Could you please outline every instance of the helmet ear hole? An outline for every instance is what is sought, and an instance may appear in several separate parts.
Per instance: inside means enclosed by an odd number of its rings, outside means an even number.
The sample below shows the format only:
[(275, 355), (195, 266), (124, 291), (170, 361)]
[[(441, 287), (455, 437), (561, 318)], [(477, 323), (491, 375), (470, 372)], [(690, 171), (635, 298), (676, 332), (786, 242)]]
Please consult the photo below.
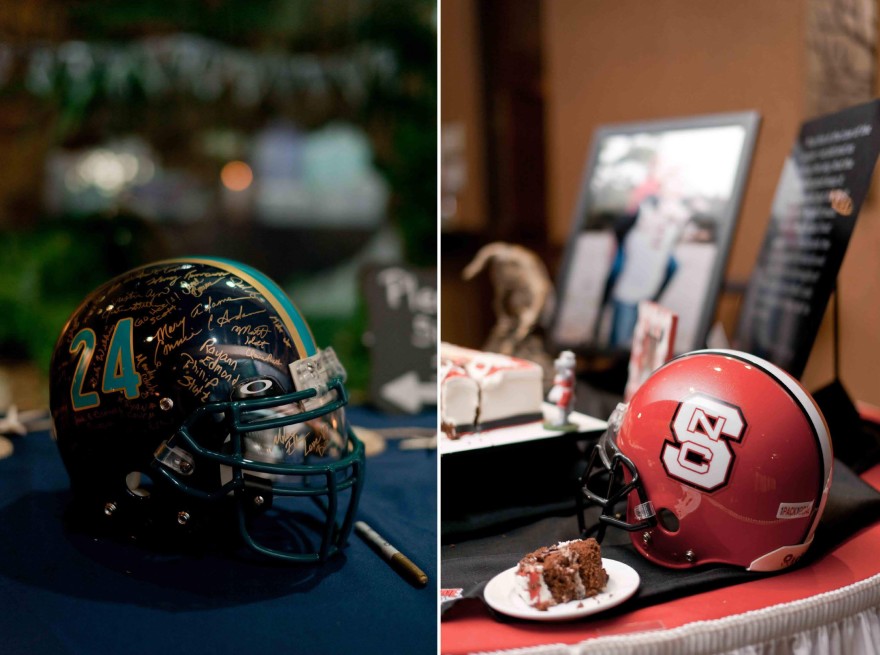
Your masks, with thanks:
[(132, 471), (125, 477), (126, 486), (129, 492), (133, 495), (139, 497), (150, 497), (153, 486), (153, 481), (148, 475), (139, 471)]
[(677, 516), (670, 510), (666, 508), (661, 508), (657, 513), (658, 522), (665, 531), (672, 533), (678, 532), (680, 525)]

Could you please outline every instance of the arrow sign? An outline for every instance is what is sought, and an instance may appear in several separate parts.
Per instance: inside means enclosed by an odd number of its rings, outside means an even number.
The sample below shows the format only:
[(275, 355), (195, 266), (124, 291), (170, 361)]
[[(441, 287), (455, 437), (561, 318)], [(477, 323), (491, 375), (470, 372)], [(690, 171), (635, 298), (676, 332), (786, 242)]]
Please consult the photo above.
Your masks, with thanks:
[(370, 400), (383, 411), (391, 413), (417, 413), (437, 404), (436, 386), (437, 366), (437, 304), (436, 271), (415, 269), (392, 264), (388, 265), (367, 265), (362, 272), (361, 281), (368, 314), (367, 344), (370, 350), (371, 367), (369, 389)]
[(403, 411), (411, 414), (419, 412), (425, 404), (436, 404), (436, 397), (437, 391), (435, 382), (421, 382), (418, 375), (415, 371), (409, 371), (390, 381), (381, 386), (380, 393), (384, 400), (395, 405)]

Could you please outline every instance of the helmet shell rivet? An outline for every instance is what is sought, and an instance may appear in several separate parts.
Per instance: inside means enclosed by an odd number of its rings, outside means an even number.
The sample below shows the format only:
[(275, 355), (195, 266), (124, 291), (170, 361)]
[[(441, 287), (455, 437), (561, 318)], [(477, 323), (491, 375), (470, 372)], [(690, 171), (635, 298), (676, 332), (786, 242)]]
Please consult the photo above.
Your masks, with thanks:
[(113, 515), (118, 509), (117, 505), (113, 502), (107, 502), (104, 506), (103, 510), (105, 515), (109, 517)]
[(189, 513), (185, 511), (179, 511), (177, 517), (177, 522), (181, 525), (186, 525), (189, 521), (191, 517)]
[(687, 562), (692, 563), (696, 562), (696, 555), (694, 551), (692, 550), (688, 550), (685, 554), (685, 558)]
[(651, 532), (647, 531), (642, 533), (642, 541), (644, 546), (647, 547), (651, 545), (652, 541), (652, 537)]
[(159, 402), (159, 406), (162, 411), (169, 411), (174, 407), (174, 403), (172, 399), (167, 397), (163, 397)]
[(262, 506), (265, 502), (264, 496), (258, 495), (254, 497), (253, 501), (256, 506)]

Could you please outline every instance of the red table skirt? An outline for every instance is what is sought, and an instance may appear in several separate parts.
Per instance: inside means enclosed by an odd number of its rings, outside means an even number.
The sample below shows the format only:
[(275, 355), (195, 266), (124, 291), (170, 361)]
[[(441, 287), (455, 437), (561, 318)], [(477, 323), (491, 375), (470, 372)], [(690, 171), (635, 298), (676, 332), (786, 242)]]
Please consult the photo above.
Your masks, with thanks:
[[(779, 576), (759, 579), (698, 594), (604, 619), (599, 616), (584, 621), (569, 623), (501, 623), (494, 620), (485, 606), (477, 602), (461, 602), (447, 612), (441, 625), (441, 651), (449, 655), (465, 653), (535, 647), (543, 644), (574, 644), (610, 635), (622, 635), (651, 630), (669, 630), (699, 621), (710, 621), (804, 599), (841, 589), (880, 574), (880, 522), (859, 532), (817, 562)], [(880, 464), (861, 477), (880, 491)]]

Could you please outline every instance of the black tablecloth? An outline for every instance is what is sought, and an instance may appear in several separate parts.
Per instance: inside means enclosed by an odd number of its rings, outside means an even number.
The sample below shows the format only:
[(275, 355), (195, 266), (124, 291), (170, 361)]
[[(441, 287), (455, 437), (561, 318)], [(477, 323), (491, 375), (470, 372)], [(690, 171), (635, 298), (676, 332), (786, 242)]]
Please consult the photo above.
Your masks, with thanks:
[[(481, 599), (484, 586), (492, 577), (516, 564), (522, 556), (542, 546), (578, 537), (578, 527), (575, 514), (564, 516), (552, 516), (504, 532), (444, 545), (441, 550), (442, 574), (441, 587), (463, 590), (463, 598)], [(667, 569), (653, 564), (638, 554), (626, 533), (609, 528), (602, 546), (603, 556), (626, 563), (638, 571), (642, 582), (636, 596), (622, 605), (614, 612), (627, 612), (638, 608), (753, 579), (760, 574), (729, 566), (711, 565), (683, 571)], [(825, 554), (864, 527), (880, 519), (880, 493), (865, 483), (844, 464), (836, 459), (832, 484), (824, 513), (816, 532), (814, 543), (797, 566), (804, 566)], [(598, 517), (598, 508), (589, 509), (586, 525), (594, 525)], [(444, 612), (453, 606), (452, 601), (443, 605)], [(498, 614), (499, 620), (513, 620)]]
[[(428, 587), (419, 589), (405, 582), (355, 534), (343, 555), (322, 566), (281, 566), (218, 555), (192, 556), (159, 555), (140, 548), (66, 532), (60, 519), (69, 501), (68, 479), (48, 432), (14, 439), (16, 454), (0, 463), (0, 651), (6, 654), (76, 654), (111, 653), (165, 655), (180, 653), (428, 653), (436, 650), (436, 451), (400, 450), (393, 440), (384, 453), (368, 459), (366, 482), (358, 516), (405, 553), (430, 576)], [(393, 419), (354, 407), (349, 414), (353, 424), (373, 428), (435, 424), (435, 414)]]

